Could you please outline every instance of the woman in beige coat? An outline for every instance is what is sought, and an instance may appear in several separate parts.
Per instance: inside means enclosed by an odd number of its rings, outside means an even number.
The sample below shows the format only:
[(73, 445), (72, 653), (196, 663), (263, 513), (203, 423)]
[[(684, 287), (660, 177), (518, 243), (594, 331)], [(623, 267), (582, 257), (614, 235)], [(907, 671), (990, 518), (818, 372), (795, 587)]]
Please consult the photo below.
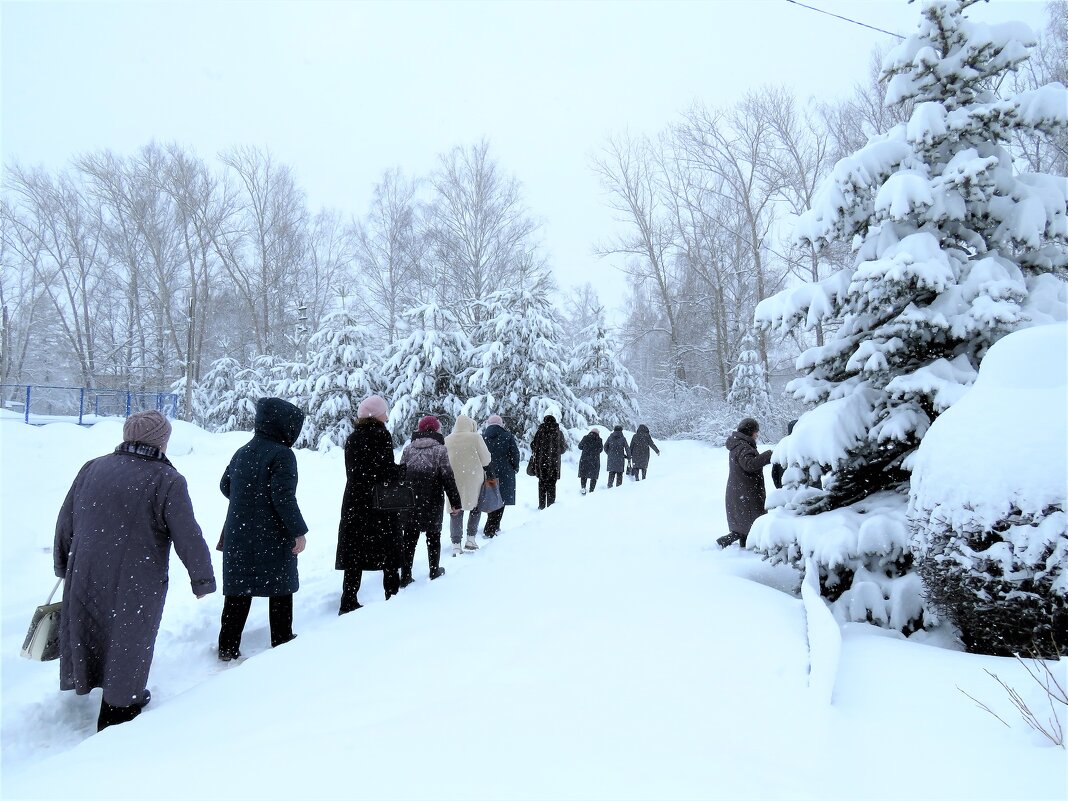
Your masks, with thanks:
[[(460, 415), (457, 419), (452, 433), (445, 438), (445, 444), (461, 500), (461, 510), (453, 515), (450, 522), (450, 536), (453, 546), (453, 556), (459, 555), (464, 550), (475, 550), (479, 547), (475, 541), (481, 515), (478, 506), (480, 492), (486, 477), (486, 468), (491, 464), (491, 456), (482, 435), (478, 433), (475, 422), (467, 415)], [(464, 510), (468, 512), (467, 533), (466, 542), (461, 549)]]

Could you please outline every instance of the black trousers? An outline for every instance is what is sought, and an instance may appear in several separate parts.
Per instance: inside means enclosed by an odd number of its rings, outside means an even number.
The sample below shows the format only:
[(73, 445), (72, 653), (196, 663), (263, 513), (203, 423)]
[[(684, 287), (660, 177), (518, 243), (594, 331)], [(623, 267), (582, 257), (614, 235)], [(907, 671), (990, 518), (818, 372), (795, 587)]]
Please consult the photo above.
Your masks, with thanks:
[(487, 520), (483, 532), (485, 536), (494, 536), (500, 532), (500, 526), (506, 507), (502, 506), (498, 511), (487, 513)]
[[(411, 579), (418, 542), (420, 535), (420, 529), (406, 527), (403, 532), (404, 563), (401, 568), (401, 580)], [(440, 566), (442, 528), (440, 523), (436, 530), (426, 529), (426, 541), (429, 567), (432, 573)]]
[[(219, 654), (235, 657), (239, 652), (242, 635), (251, 608), (252, 596), (225, 596), (219, 638)], [(293, 594), (269, 597), (269, 617), (272, 648), (285, 643), (295, 638), (292, 630), (293, 614)]]
[(635, 468), (633, 474), (636, 480), (644, 480), (647, 476), (647, 468)]
[(608, 488), (612, 488), (615, 484), (621, 486), (623, 482), (623, 473), (610, 471), (608, 474)]
[[(343, 584), (339, 614), (345, 614), (361, 607), (358, 601), (358, 594), (362, 581), (362, 570), (347, 568), (344, 572)], [(399, 592), (400, 576), (397, 568), (383, 570), (383, 586), (387, 600)]]
[(539, 497), (539, 509), (544, 509), (556, 502), (556, 479), (539, 479), (538, 485)]
[[(598, 482), (598, 478), (589, 479), (589, 492), (593, 492)], [(587, 489), (587, 479), (582, 477), (581, 482), (581, 487), (584, 491)]]

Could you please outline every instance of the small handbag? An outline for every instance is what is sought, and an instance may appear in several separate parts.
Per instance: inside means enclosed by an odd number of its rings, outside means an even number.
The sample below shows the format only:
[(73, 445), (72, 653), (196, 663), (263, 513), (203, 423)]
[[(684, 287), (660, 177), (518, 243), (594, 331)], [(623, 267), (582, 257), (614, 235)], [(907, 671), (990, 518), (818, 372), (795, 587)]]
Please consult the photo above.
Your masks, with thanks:
[(499, 510), (505, 506), (500, 489), (496, 480), (485, 480), (481, 487), (478, 501), (477, 510), (482, 513), (491, 513)]
[(388, 478), (380, 481), (374, 485), (372, 502), (374, 509), (381, 511), (405, 511), (415, 506), (415, 496), (414, 489), (402, 478)]
[(536, 469), (535, 462), (533, 457), (527, 462), (526, 473), (529, 476), (536, 476)]
[(45, 605), (38, 606), (34, 613), (21, 650), (21, 656), (36, 661), (51, 661), (59, 658), (60, 654), (59, 634), (62, 602), (53, 603), (52, 599), (62, 583), (62, 579), (59, 579), (48, 598)]

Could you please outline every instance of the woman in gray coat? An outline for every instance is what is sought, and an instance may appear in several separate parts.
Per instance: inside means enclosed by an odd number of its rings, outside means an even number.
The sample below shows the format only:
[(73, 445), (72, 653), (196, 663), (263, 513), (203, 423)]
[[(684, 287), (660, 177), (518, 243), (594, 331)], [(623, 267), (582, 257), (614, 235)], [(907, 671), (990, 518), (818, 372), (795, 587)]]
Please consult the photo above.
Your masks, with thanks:
[(626, 468), (626, 462), (631, 459), (630, 447), (628, 444), (621, 425), (617, 425), (607, 439), (604, 445), (604, 451), (607, 455), (608, 489), (617, 484), (622, 486), (623, 474)]
[(82, 695), (100, 686), (104, 690), (97, 730), (134, 719), (150, 699), (147, 682), (168, 586), (168, 566), (172, 542), (189, 575), (192, 593), (198, 598), (217, 590), (209, 550), (196, 521), (185, 480), (164, 456), (172, 426), (161, 413), (154, 411), (132, 415), (124, 425), (124, 441), (113, 453), (94, 459), (82, 467), (64, 501), (57, 520), (53, 557), (56, 576), (65, 578), (60, 629), (60, 687)]

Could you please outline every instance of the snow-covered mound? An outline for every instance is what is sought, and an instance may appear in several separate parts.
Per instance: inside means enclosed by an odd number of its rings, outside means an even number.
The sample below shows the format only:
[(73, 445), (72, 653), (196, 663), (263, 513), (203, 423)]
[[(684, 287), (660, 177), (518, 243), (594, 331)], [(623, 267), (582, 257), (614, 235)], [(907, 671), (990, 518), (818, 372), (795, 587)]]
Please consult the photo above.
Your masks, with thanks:
[[(447, 576), (429, 583), (422, 547), (416, 561), (416, 584), (384, 603), (377, 574), (365, 577), (359, 612), (337, 618), (340, 577), (332, 564), (344, 474), (341, 452), (299, 451), (299, 499), (311, 529), (294, 606), (297, 640), (273, 651), (268, 646), (266, 603), (255, 601), (242, 646), (246, 662), (221, 669), (213, 651), (222, 600), (217, 594), (197, 602), (184, 588), (177, 559), (149, 684), (154, 701), (135, 722), (93, 734), (99, 694), (59, 693), (56, 664), (22, 661), (17, 653), (30, 615), (52, 585), (49, 548), (56, 510), (80, 464), (117, 444), (122, 425), (112, 421), (87, 429), (0, 422), (2, 481), (2, 795), (6, 798), (190, 799), (401, 798), (508, 799), (787, 798), (852, 799), (927, 796), (943, 799), (1058, 798), (1063, 792), (1063, 751), (1046, 747), (1016, 719), (985, 668), (1023, 687), (1024, 670), (1011, 660), (965, 654), (887, 638), (887, 632), (866, 625), (846, 632), (837, 669), (826, 664), (819, 684), (834, 695), (813, 693), (806, 614), (792, 591), (798, 575), (733, 548), (723, 553), (712, 544), (725, 530), (722, 494), (727, 472), (726, 451), (691, 442), (661, 441), (647, 480), (580, 498), (574, 455), (568, 456), (556, 506), (539, 513), (534, 479), (519, 474), (519, 505), (506, 511), (503, 533), (474, 553), (444, 560)], [(198, 518), (210, 540), (216, 536), (227, 509), (216, 482), (246, 433), (215, 435), (177, 423), (170, 456), (187, 478)], [(1005, 728), (955, 689), (956, 684), (989, 704), (1014, 727)], [(872, 742), (885, 765), (910, 765), (872, 778)], [(1013, 771), (960, 770), (967, 764), (1012, 764)]]
[(1033, 636), (1044, 653), (1057, 653), (1048, 641), (1051, 635), (1063, 651), (1068, 648), (1068, 458), (1068, 325), (1052, 324), (1015, 332), (996, 343), (985, 357), (973, 388), (934, 423), (914, 457), (908, 514), (929, 595), (956, 622), (970, 648), (998, 653), (1029, 650)]

